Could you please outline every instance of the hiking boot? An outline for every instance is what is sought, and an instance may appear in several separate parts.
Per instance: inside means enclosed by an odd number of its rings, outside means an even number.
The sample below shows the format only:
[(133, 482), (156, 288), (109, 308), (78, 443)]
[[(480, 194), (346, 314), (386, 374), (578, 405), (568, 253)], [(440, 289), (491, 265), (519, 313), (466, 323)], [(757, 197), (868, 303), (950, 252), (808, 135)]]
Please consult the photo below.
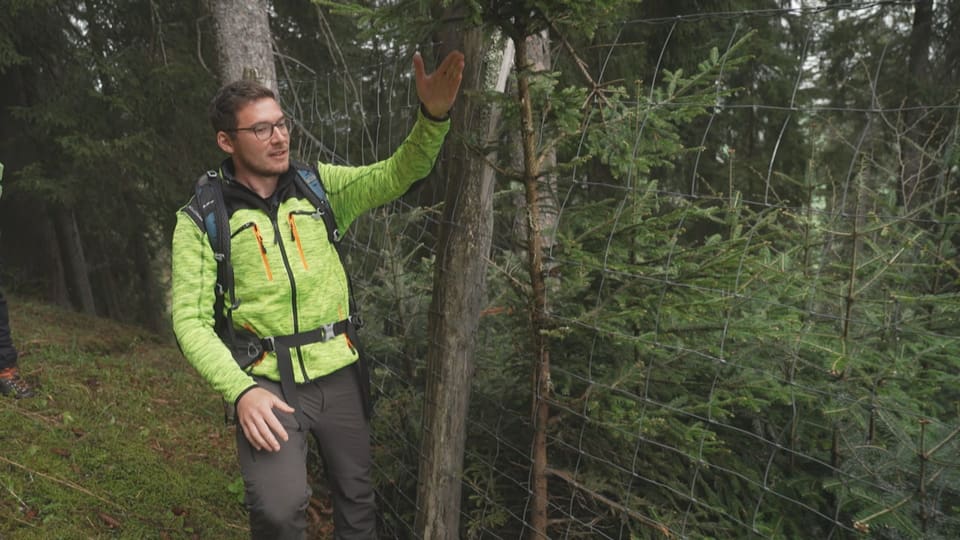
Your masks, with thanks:
[(12, 395), (17, 399), (31, 397), (35, 395), (33, 389), (25, 380), (21, 378), (17, 367), (6, 368), (0, 371), (0, 394), (5, 396)]

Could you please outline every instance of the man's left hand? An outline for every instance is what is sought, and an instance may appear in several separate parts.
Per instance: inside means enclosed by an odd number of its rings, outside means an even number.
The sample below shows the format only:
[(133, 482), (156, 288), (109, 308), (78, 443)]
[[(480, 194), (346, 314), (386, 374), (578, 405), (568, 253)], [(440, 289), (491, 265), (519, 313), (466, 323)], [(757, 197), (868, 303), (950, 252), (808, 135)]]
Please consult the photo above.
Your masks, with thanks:
[(459, 51), (454, 50), (447, 55), (436, 70), (429, 75), (425, 73), (424, 62), (419, 52), (415, 54), (413, 59), (418, 97), (428, 113), (435, 118), (444, 118), (452, 107), (456, 99), (462, 79), (462, 74), (464, 67), (464, 55)]

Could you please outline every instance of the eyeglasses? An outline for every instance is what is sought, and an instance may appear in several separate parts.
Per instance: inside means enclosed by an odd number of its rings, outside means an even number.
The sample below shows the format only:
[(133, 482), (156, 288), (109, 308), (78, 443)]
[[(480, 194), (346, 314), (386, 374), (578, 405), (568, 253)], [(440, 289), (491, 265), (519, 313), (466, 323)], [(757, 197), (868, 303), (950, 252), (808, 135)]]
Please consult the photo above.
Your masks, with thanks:
[(287, 118), (283, 118), (275, 123), (265, 122), (260, 122), (248, 127), (228, 129), (224, 131), (230, 132), (249, 131), (253, 133), (258, 140), (263, 141), (269, 140), (273, 135), (275, 129), (283, 135), (288, 135), (289, 125)]

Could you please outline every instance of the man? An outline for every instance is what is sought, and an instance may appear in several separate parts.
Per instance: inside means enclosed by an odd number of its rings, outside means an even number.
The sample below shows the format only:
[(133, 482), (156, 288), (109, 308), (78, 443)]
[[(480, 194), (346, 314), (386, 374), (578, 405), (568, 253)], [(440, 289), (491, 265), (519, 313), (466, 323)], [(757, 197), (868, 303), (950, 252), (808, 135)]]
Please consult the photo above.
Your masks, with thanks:
[[(17, 362), (18, 354), (12, 342), (10, 331), (7, 302), (0, 290), (0, 393), (4, 396), (12, 396), (18, 399), (34, 396), (34, 391), (26, 381), (21, 378)], [(2, 181), (3, 169), (4, 164), (0, 163), (0, 181)], [(2, 185), (0, 185), (0, 194), (2, 194)]]
[(172, 308), (174, 331), (188, 361), (236, 408), (238, 457), (244, 481), (252, 538), (271, 539), (303, 538), (310, 493), (306, 477), (307, 432), (317, 439), (331, 486), (337, 539), (375, 538), (375, 514), (365, 390), (369, 383), (351, 331), (355, 328), (347, 277), (334, 243), (360, 213), (400, 197), (411, 184), (430, 173), (449, 126), (448, 112), (453, 105), (462, 79), (463, 55), (456, 51), (447, 56), (433, 74), (426, 75), (420, 54), (413, 56), (416, 85), (421, 107), (410, 135), (390, 158), (370, 166), (346, 167), (318, 163), (317, 170), (336, 223), (313, 204), (297, 176), (310, 173), (290, 161), (288, 122), (270, 89), (243, 80), (223, 86), (211, 104), (210, 115), (219, 147), (229, 155), (215, 175), (207, 177), (220, 184), (229, 216), (231, 293), (220, 283), (220, 304), (228, 314), (225, 334), (236, 350), (239, 335), (256, 334), (251, 346), (262, 345), (266, 352), (242, 369), (218, 335), (215, 311), (219, 270), (202, 210), (198, 195), (179, 213), (173, 240)]

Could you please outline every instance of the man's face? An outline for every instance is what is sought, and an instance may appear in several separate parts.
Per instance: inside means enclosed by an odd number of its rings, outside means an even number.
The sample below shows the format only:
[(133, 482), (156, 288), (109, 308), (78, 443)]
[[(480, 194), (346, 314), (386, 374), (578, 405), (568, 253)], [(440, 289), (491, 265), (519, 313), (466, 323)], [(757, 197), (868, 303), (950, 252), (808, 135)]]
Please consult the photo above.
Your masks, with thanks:
[(273, 128), (268, 139), (262, 140), (258, 139), (254, 132), (244, 129), (263, 123), (273, 125), (285, 117), (276, 100), (265, 98), (247, 104), (237, 111), (236, 115), (238, 131), (233, 132), (231, 136), (222, 131), (217, 134), (218, 143), (223, 150), (232, 155), (237, 176), (275, 177), (287, 171), (289, 167), (289, 134), (285, 129)]

